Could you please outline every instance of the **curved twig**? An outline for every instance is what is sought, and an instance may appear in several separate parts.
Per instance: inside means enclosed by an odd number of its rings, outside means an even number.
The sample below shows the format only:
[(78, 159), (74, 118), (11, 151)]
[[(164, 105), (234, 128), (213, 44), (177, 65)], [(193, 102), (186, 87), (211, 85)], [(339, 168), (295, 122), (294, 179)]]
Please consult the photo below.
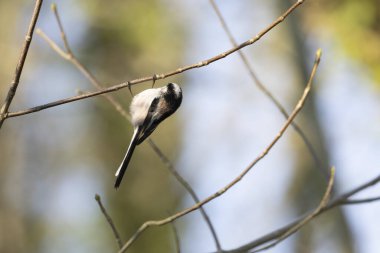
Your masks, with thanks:
[[(289, 117), (288, 113), (284, 107), (279, 101), (269, 90), (258, 77), (253, 69), (252, 65), (250, 64), (246, 55), (242, 50), (238, 50), (238, 54), (242, 61), (248, 71), (251, 78), (256, 85), (272, 102), (277, 108), (280, 112), (285, 118), (285, 119)], [(296, 122), (292, 122), (291, 124), (293, 128), (300, 137), (306, 146), (314, 161), (317, 167), (326, 178), (328, 181), (328, 174), (325, 169), (322, 168), (322, 163), (319, 158), (316, 151), (313, 146), (311, 142), (301, 128)], [(209, 0), (220, 22), (222, 27), (230, 41), (233, 46), (237, 47), (237, 42), (231, 32), (220, 10), (214, 0)]]

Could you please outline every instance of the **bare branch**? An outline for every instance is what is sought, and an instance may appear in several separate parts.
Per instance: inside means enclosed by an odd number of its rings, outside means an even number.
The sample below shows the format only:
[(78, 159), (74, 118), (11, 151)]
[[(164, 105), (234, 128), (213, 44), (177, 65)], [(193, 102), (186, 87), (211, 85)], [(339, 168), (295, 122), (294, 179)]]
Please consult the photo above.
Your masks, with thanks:
[(29, 49), (32, 40), (35, 27), (40, 11), (42, 4), (43, 0), (36, 0), (35, 5), (30, 23), (29, 22), (29, 27), (25, 37), (24, 43), (22, 49), (12, 82), (9, 89), (3, 105), (0, 110), (0, 129), (4, 121), (8, 117), (7, 115), (10, 105), (16, 93), (25, 62)]
[(325, 208), (328, 203), (329, 202), (334, 182), (335, 170), (335, 169), (336, 168), (332, 167), (330, 172), (330, 176), (328, 184), (326, 190), (320, 203), (316, 209), (299, 222), (290, 228), (284, 233), (275, 241), (272, 243), (268, 245), (253, 251), (251, 252), (260, 252), (271, 248), (274, 247), (281, 242), (290, 236), (295, 233), (305, 225), (313, 219)]
[(252, 161), (238, 176), (223, 188), (218, 191), (212, 195), (203, 200), (199, 202), (195, 205), (191, 207), (177, 213), (171, 216), (161, 220), (154, 220), (145, 222), (124, 245), (122, 249), (118, 252), (120, 253), (125, 252), (140, 235), (148, 228), (152, 226), (161, 226), (171, 222), (197, 209), (216, 198), (222, 195), (232, 187), (238, 183), (261, 159), (265, 157), (282, 136), (290, 124), (294, 119), (303, 107), (307, 97), (310, 91), (313, 80), (318, 66), (320, 61), (321, 54), (321, 50), (317, 50), (316, 56), (313, 68), (308, 82), (300, 99), (296, 105), (293, 111), (276, 136), (272, 141), (257, 158)]
[(24, 110), (19, 111), (15, 112), (6, 113), (5, 118), (15, 117), (27, 114), (36, 112), (53, 107), (68, 103), (100, 95), (106, 93), (113, 92), (121, 89), (133, 85), (149, 81), (164, 79), (171, 76), (176, 75), (189, 70), (206, 66), (214, 62), (226, 57), (235, 52), (256, 42), (262, 38), (266, 34), (275, 27), (282, 22), (299, 6), (304, 3), (304, 0), (299, 0), (295, 3), (271, 24), (260, 32), (254, 37), (229, 50), (210, 58), (191, 65), (186, 66), (178, 68), (169, 72), (140, 78), (132, 80), (97, 91), (84, 94), (64, 99), (59, 100)]
[(57, 10), (57, 7), (55, 3), (54, 2), (51, 6), (51, 8), (56, 18), (59, 28), (62, 40), (64, 44), (64, 46), (66, 50), (69, 55), (72, 55), (72, 52), (70, 47), (65, 33), (64, 30), (59, 14)]
[[(228, 250), (222, 251), (226, 253), (231, 253), (246, 252), (259, 246), (279, 238), (290, 229), (296, 225), (304, 219), (307, 216), (305, 215), (288, 224), (259, 238), (253, 241), (239, 247), (235, 249)], [(351, 203), (347, 203), (347, 199), (360, 192), (366, 189), (379, 183), (380, 181), (380, 175), (361, 185), (346, 193), (345, 193), (334, 199), (327, 205), (321, 209), (317, 216), (321, 214), (338, 206), (340, 206)], [(362, 203), (367, 203), (366, 201)], [(355, 203), (358, 204), (360, 203)]]
[(47, 42), (52, 49), (56, 52), (63, 58), (69, 61), (70, 55), (64, 51), (53, 41), (44, 33), (41, 29), (37, 28), (36, 33)]
[[(100, 90), (103, 88), (99, 81), (96, 78), (76, 57), (72, 52), (68, 43), (66, 46), (70, 51), (66, 52), (61, 49), (54, 41), (41, 30), (37, 28), (37, 34), (41, 36), (57, 54), (74, 65), (90, 82), (95, 87)], [(117, 111), (123, 115), (123, 116), (129, 120), (130, 120), (129, 114), (124, 110), (120, 104), (116, 101), (114, 99), (110, 94), (101, 94), (112, 104), (113, 104)], [(61, 29), (61, 34), (63, 34), (62, 36), (66, 37), (65, 33)], [(83, 92), (82, 91), (80, 95), (86, 94), (88, 93)], [(54, 7), (55, 11), (57, 11), (57, 7)]]
[[(76, 57), (73, 53), (67, 40), (67, 37), (61, 22), (57, 6), (53, 3), (52, 8), (58, 23), (61, 34), (61, 37), (64, 42), (66, 52), (63, 50), (41, 30), (37, 30), (38, 34), (44, 39), (55, 52), (63, 58), (71, 63), (90, 81), (92, 85), (98, 89), (102, 89), (102, 85), (97, 79)], [(190, 185), (176, 170), (171, 162), (159, 148), (151, 138), (148, 138), (148, 143), (152, 149), (166, 166), (170, 172), (189, 193), (193, 199), (195, 203), (199, 202), (199, 198), (197, 196), (195, 192)], [(221, 252), (221, 247), (215, 230), (207, 214), (203, 208), (200, 208), (200, 211), (205, 221), (209, 228), (215, 242), (217, 250)], [(117, 101), (113, 98), (111, 94), (102, 94), (115, 108), (123, 117), (130, 121), (130, 116)]]
[[(337, 198), (328, 206), (325, 208), (329, 208), (327, 209), (340, 205), (344, 205), (350, 197), (363, 190), (367, 188), (375, 185), (379, 183), (380, 181), (380, 175), (378, 176), (366, 183), (344, 194)], [(349, 204), (348, 202), (347, 204)]]
[(95, 196), (95, 200), (96, 200), (102, 212), (106, 219), (112, 230), (117, 243), (120, 249), (121, 247), (122, 249), (122, 243), (121, 238), (117, 229), (112, 219), (108, 213), (107, 212), (101, 201), (101, 199), (99, 195), (97, 193)]
[[(170, 160), (166, 157), (152, 140), (153, 139), (149, 138), (148, 142), (151, 147), (159, 157), (173, 175), (188, 192), (191, 196), (195, 203), (201, 202), (194, 190), (190, 185), (177, 171), (174, 167)], [(212, 224), (210, 219), (203, 207), (200, 207), (199, 209), (203, 218), (207, 224), (210, 230), (217, 248), (217, 252), (222, 252), (222, 249), (216, 233), (216, 231), (213, 225)]]
[[(272, 102), (286, 119), (289, 115), (284, 107), (266, 87), (260, 79), (259, 79), (252, 66), (249, 62), (247, 57), (245, 53), (239, 49), (238, 54), (242, 61), (248, 71), (251, 78), (256, 85)], [(322, 164), (318, 156), (316, 151), (310, 141), (300, 127), (296, 122), (292, 122), (291, 124), (293, 128), (301, 138), (305, 144), (315, 162), (318, 169), (325, 175), (328, 181), (328, 175), (325, 169), (322, 168)], [(227, 24), (227, 23), (215, 1), (216, 0), (209, 0), (220, 22), (223, 29), (227, 35), (232, 45), (235, 47), (238, 45), (232, 33)]]

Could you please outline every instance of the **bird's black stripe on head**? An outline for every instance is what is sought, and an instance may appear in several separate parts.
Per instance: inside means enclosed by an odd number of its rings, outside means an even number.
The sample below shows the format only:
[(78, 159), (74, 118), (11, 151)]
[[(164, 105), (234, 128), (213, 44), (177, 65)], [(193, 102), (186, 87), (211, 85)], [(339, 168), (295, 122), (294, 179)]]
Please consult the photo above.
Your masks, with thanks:
[(173, 91), (174, 91), (174, 84), (172, 83), (168, 83), (167, 86), (168, 90)]
[(164, 99), (168, 105), (168, 108), (173, 109), (175, 110), (169, 110), (169, 115), (175, 112), (178, 107), (179, 107), (182, 101), (182, 95), (180, 94), (176, 94), (175, 91), (174, 85), (173, 83), (169, 83), (167, 86), (167, 92), (163, 95)]

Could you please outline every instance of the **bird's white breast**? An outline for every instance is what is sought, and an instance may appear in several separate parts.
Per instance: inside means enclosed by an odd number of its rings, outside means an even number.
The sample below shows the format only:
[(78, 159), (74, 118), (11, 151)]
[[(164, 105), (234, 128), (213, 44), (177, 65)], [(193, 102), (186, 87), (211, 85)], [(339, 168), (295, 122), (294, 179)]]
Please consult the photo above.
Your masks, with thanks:
[(156, 88), (158, 89), (148, 89), (136, 95), (133, 99), (130, 106), (130, 112), (132, 120), (132, 124), (135, 126), (139, 126), (139, 125), (143, 124), (144, 121), (148, 113), (148, 111), (152, 102), (155, 98), (160, 96), (160, 88)]

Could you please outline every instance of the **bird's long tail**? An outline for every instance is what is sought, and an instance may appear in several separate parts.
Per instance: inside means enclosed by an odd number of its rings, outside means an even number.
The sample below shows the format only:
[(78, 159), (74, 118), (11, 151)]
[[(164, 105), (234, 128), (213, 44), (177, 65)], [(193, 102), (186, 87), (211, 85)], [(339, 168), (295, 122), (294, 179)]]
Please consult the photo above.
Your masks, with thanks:
[(117, 177), (115, 183), (114, 187), (117, 189), (119, 187), (125, 172), (127, 168), (133, 153), (137, 143), (138, 129), (135, 129), (129, 146), (124, 158), (115, 175)]

